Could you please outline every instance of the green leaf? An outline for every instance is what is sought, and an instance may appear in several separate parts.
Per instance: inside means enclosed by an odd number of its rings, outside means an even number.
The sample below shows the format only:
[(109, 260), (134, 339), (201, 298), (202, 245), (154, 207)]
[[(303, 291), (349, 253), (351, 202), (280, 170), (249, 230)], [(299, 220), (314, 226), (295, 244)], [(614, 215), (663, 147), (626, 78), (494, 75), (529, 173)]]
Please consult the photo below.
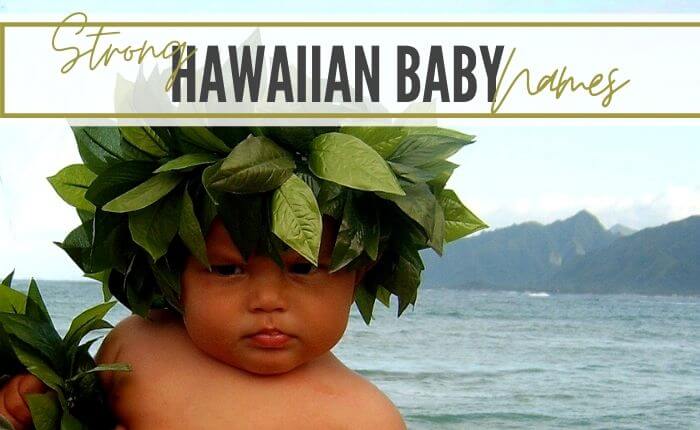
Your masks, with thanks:
[(444, 211), (445, 223), (445, 240), (448, 242), (461, 238), (488, 227), (488, 226), (468, 209), (459, 199), (455, 192), (451, 190), (445, 189), (438, 195), (438, 202)]
[(94, 218), (95, 214), (94, 212), (85, 211), (78, 209), (76, 211), (81, 222), (81, 223), (84, 222), (92, 220)]
[(34, 375), (49, 387), (56, 391), (62, 390), (65, 381), (55, 372), (50, 364), (46, 360), (35, 353), (22, 342), (13, 341), (12, 343), (14, 351), (19, 360), (25, 366), (27, 371)]
[(247, 260), (259, 244), (264, 234), (263, 230), (267, 224), (265, 220), (270, 214), (264, 210), (264, 202), (268, 195), (258, 194), (240, 195), (225, 193), (220, 197), (218, 213), (224, 225), (232, 240), (236, 245), (244, 259)]
[(389, 166), (390, 166), (395, 174), (400, 177), (414, 183), (422, 182), (426, 182), (434, 178), (434, 174), (428, 171), (422, 169), (391, 161), (388, 161)]
[(377, 288), (377, 292), (376, 296), (377, 300), (381, 302), (385, 307), (389, 308), (390, 306), (390, 302), (391, 292), (386, 289), (380, 286)]
[(377, 193), (381, 197), (393, 202), (407, 215), (421, 226), (425, 234), (429, 240), (435, 239), (435, 242), (440, 243), (434, 235), (440, 231), (435, 225), (436, 221), (437, 201), (428, 186), (424, 183), (412, 184), (409, 183), (402, 186), (406, 192), (406, 196), (399, 196), (383, 193)]
[(433, 229), (429, 237), (428, 244), (438, 255), (442, 256), (445, 239), (445, 230), (446, 228), (445, 223), (444, 212), (440, 204), (437, 204), (433, 207), (435, 208)]
[(101, 364), (84, 371), (76, 373), (69, 381), (73, 382), (89, 374), (100, 372), (110, 372), (119, 371), (128, 372), (133, 370), (132, 366), (127, 363), (112, 363), (108, 364)]
[(111, 163), (124, 159), (120, 147), (121, 136), (117, 127), (72, 127), (77, 143), (80, 155), (85, 165), (92, 171), (98, 174), (105, 170)]
[(299, 166), (299, 169), (294, 173), (307, 184), (312, 191), (315, 197), (318, 199), (318, 195), (320, 191), (320, 181), (313, 173), (308, 170), (307, 166)]
[(206, 185), (219, 191), (235, 193), (253, 193), (269, 191), (277, 188), (287, 180), (293, 173), (295, 166), (292, 156), (286, 151), (268, 138), (251, 136), (237, 145), (223, 161), (220, 167), (211, 174)]
[(295, 175), (292, 176), (274, 192), (272, 199), (272, 222), (271, 229), (273, 233), (285, 243), (313, 264), (318, 266), (318, 258), (322, 229), (322, 219), (317, 203), (312, 191), (305, 182)]
[(276, 142), (290, 148), (303, 153), (307, 153), (310, 144), (314, 138), (321, 134), (337, 131), (338, 127), (312, 127), (294, 126), (292, 127), (263, 127), (262, 130), (265, 136), (269, 137)]
[(364, 285), (360, 285), (355, 291), (355, 303), (363, 319), (368, 326), (371, 322), (375, 298), (375, 294), (369, 291)]
[(68, 412), (65, 410), (61, 419), (61, 425), (60, 430), (89, 430), (84, 426), (74, 417)]
[(364, 247), (365, 251), (370, 258), (375, 261), (377, 260), (379, 252), (380, 233), (379, 214), (376, 208), (366, 207), (365, 206), (364, 213), (365, 220), (363, 224), (364, 228)]
[(410, 136), (420, 136), (427, 135), (442, 141), (448, 140), (454, 142), (459, 142), (463, 145), (474, 142), (474, 136), (468, 135), (457, 131), (435, 127), (383, 127), (342, 127), (340, 132), (355, 136), (377, 151), (384, 159), (389, 159), (394, 153), (403, 141)]
[[(44, 358), (53, 362), (59, 358), (62, 346), (62, 340), (54, 328), (52, 323), (33, 320), (25, 315), (11, 314), (0, 314), (0, 323), (6, 333), (17, 338), (43, 354)], [(19, 359), (23, 361), (18, 352), (13, 340), (13, 348)]]
[(204, 188), (212, 203), (218, 204), (221, 197), (223, 193), (217, 190), (212, 188), (210, 185), (214, 176), (218, 171), (223, 163), (224, 159), (222, 159), (207, 167), (202, 171), (201, 182)]
[(48, 180), (58, 195), (66, 202), (77, 209), (91, 212), (95, 212), (95, 206), (85, 198), (86, 191), (96, 177), (95, 173), (82, 164), (73, 164), (64, 168), (55, 175), (48, 178)]
[(408, 246), (404, 246), (399, 250), (400, 254), (393, 274), (382, 285), (382, 286), (399, 297), (399, 305), (397, 315), (401, 316), (409, 304), (415, 303), (417, 295), (417, 290), (420, 284), (420, 276), (422, 269), (422, 265), (418, 251)]
[(186, 142), (192, 144), (209, 151), (223, 153), (227, 154), (231, 149), (220, 139), (213, 133), (205, 127), (181, 127), (177, 130), (181, 133), (180, 137)]
[(270, 232), (268, 227), (269, 223), (266, 223), (266, 227), (261, 234), (261, 254), (270, 257), (277, 265), (282, 270), (284, 270), (284, 262), (282, 259), (281, 255), (286, 249), (287, 245), (276, 236)]
[(19, 361), (16, 356), (12, 347), (10, 337), (4, 330), (1, 323), (0, 325), (0, 387), (2, 387), (8, 378), (9, 380), (12, 374), (13, 375), (20, 373), (24, 370), (24, 366)]
[[(199, 192), (195, 194), (193, 202), (195, 202), (195, 208), (198, 219), (204, 235), (206, 237), (209, 231), (211, 224), (218, 214), (217, 213), (217, 207), (214, 201), (206, 190), (203, 192)], [(191, 183), (192, 189), (201, 190), (196, 182), (192, 181)]]
[(394, 162), (404, 164), (410, 166), (419, 167), (424, 164), (440, 159), (444, 160), (455, 153), (466, 144), (472, 143), (474, 137), (450, 130), (436, 129), (422, 133), (418, 130), (413, 131), (405, 138), (401, 142), (388, 159)]
[(437, 161), (425, 164), (421, 166), (421, 170), (428, 172), (434, 177), (428, 181), (428, 185), (433, 189), (436, 196), (445, 187), (453, 172), (458, 166), (457, 164), (444, 160), (437, 160)]
[(121, 213), (136, 211), (147, 207), (160, 199), (174, 189), (183, 178), (183, 177), (173, 172), (164, 172), (156, 175), (107, 203), (103, 208), (105, 211)]
[(386, 127), (342, 127), (340, 130), (341, 133), (348, 134), (356, 137), (374, 149), (384, 159), (388, 158), (403, 139), (408, 135), (407, 128), (401, 127)]
[(169, 161), (158, 168), (153, 172), (156, 173), (178, 170), (187, 170), (194, 167), (213, 163), (220, 159), (218, 157), (209, 153), (189, 153), (191, 154), (186, 154)]
[(155, 297), (154, 285), (150, 282), (145, 282), (146, 275), (148, 268), (143, 257), (137, 259), (137, 255), (134, 255), (125, 273), (123, 283), (123, 288), (126, 293), (126, 301), (130, 309), (136, 314), (145, 318), (146, 317)]
[(147, 161), (126, 161), (116, 163), (110, 166), (106, 169), (92, 182), (85, 195), (88, 200), (99, 207), (128, 191), (151, 177), (155, 164)]
[(151, 270), (156, 281), (164, 297), (168, 302), (172, 308), (181, 313), (183, 312), (180, 301), (181, 291), (181, 287), (178, 274), (171, 268), (167, 264), (166, 257), (153, 264), (150, 265)]
[(171, 148), (175, 140), (175, 139), (171, 131), (171, 127), (163, 126), (155, 126), (151, 128), (153, 131), (160, 139), (165, 145), (165, 148)]
[(186, 188), (181, 199), (181, 210), (179, 222), (178, 233), (183, 242), (187, 247), (195, 258), (203, 265), (209, 269), (210, 266), (208, 261), (206, 243), (199, 222), (194, 211), (194, 206), (191, 198)]
[(132, 144), (123, 137), (122, 137), (120, 141), (120, 148), (122, 159), (126, 161), (149, 161), (153, 162), (156, 157), (144, 152)]
[(0, 284), (1, 285), (6, 285), (4, 286), (10, 287), (11, 286), (15, 271), (14, 270), (8, 274), (3, 280)]
[(401, 195), (405, 194), (388, 165), (376, 151), (359, 139), (350, 135), (339, 133), (328, 133), (319, 136), (311, 143), (309, 159), (309, 167), (315, 175), (323, 179), (351, 188), (368, 191), (381, 191), (393, 194)]
[(20, 314), (24, 313), (26, 304), (26, 296), (3, 283), (4, 284), (0, 284), (0, 312), (7, 313), (13, 313)]
[[(70, 359), (68, 368), (69, 372), (69, 379), (65, 382), (70, 386), (70, 376), (96, 365), (92, 356), (89, 351), (92, 346), (99, 340), (99, 337), (95, 337), (68, 351), (68, 354)], [(74, 387), (66, 387), (70, 389)]]
[(112, 267), (122, 266), (126, 263), (124, 260), (125, 256), (123, 252), (124, 242), (128, 239), (127, 224), (125, 219), (119, 215), (98, 211), (94, 219), (83, 224), (69, 233), (62, 243), (57, 243), (76, 263), (85, 273), (93, 273), (102, 271)]
[(206, 128), (229, 146), (231, 148), (251, 134), (254, 127), (222, 126), (211, 126)]
[(102, 320), (106, 315), (114, 306), (117, 302), (109, 302), (100, 304), (86, 310), (73, 319), (69, 329), (64, 338), (64, 344), (69, 348), (76, 348), (85, 336), (94, 330), (106, 328), (110, 328), (112, 326)]
[(29, 394), (25, 396), (27, 404), (31, 413), (33, 423), (36, 430), (56, 430), (59, 426), (61, 412), (60, 405), (54, 393), (46, 393), (42, 394)]
[(322, 214), (331, 216), (335, 219), (340, 219), (342, 216), (345, 199), (346, 189), (339, 185), (329, 181), (322, 181), (320, 187), (317, 199), (318, 201), (319, 208)]
[(340, 225), (331, 257), (330, 272), (334, 272), (344, 267), (361, 254), (364, 248), (364, 226), (359, 214), (352, 194), (348, 193), (344, 206), (343, 217)]
[(41, 321), (50, 323), (51, 321), (48, 311), (41, 295), (35, 280), (31, 278), (27, 296), (26, 308), (25, 312), (28, 317)]
[(465, 145), (473, 143), (475, 139), (475, 136), (463, 133), (456, 130), (437, 127), (430, 126), (430, 127), (405, 127), (408, 136), (423, 135), (428, 135), (446, 138), (456, 141), (462, 141)]
[(139, 245), (150, 254), (153, 260), (157, 260), (166, 253), (170, 244), (177, 233), (180, 222), (180, 199), (175, 196), (170, 196), (155, 203), (137, 211), (128, 214), (129, 228), (133, 241)]
[(141, 127), (120, 127), (119, 129), (123, 137), (131, 144), (140, 150), (150, 155), (158, 158), (167, 155), (166, 145), (156, 133), (149, 126), (145, 126)]

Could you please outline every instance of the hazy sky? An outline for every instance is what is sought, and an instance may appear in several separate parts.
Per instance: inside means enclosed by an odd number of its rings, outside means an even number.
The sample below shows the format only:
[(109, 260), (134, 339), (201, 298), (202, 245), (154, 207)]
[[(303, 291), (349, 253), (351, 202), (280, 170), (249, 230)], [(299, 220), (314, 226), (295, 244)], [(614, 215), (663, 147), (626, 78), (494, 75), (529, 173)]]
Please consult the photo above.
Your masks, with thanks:
[(432, 13), (605, 13), (700, 13), (700, 3), (692, 0), (680, 1), (652, 0), (588, 0), (584, 1), (566, 0), (474, 0), (470, 1), (448, 0), (425, 1), (421, 0), (388, 1), (366, 0), (343, 1), (331, 0), (317, 0), (294, 2), (278, 0), (259, 0), (247, 2), (232, 2), (228, 0), (175, 1), (153, 0), (122, 0), (118, 2), (97, 2), (93, 0), (0, 0), (3, 10), (12, 13), (69, 13), (78, 10), (89, 12), (134, 12), (147, 13), (151, 12), (170, 13), (212, 13), (219, 12), (301, 14), (397, 14), (404, 15)]
[[(477, 135), (478, 142), (466, 147), (453, 158), (460, 166), (450, 183), (465, 203), (494, 228), (528, 220), (547, 222), (569, 216), (583, 208), (590, 209), (607, 227), (619, 222), (638, 229), (700, 214), (700, 174), (697, 169), (700, 159), (700, 127), (640, 126), (499, 126), (469, 127), (466, 123), (460, 130)], [(80, 161), (72, 133), (65, 120), (17, 120), (2, 122), (0, 133), (0, 274), (17, 267), (19, 275), (33, 274), (46, 278), (74, 278), (81, 274), (52, 241), (61, 241), (68, 232), (77, 225), (77, 216), (72, 208), (61, 201), (45, 179), (66, 165)]]
[[(461, 165), (450, 183), (468, 206), (494, 228), (528, 220), (547, 222), (569, 216), (583, 208), (589, 209), (608, 227), (618, 222), (638, 229), (680, 219), (700, 212), (700, 126), (653, 126), (640, 124), (624, 126), (471, 126), (467, 120), (459, 128), (478, 137), (477, 143), (463, 149), (453, 160)], [(45, 178), (79, 159), (71, 131), (65, 120), (0, 120), (0, 276), (16, 267), (20, 278), (32, 275), (46, 279), (78, 279), (81, 273), (52, 241), (61, 241), (78, 222), (75, 212), (56, 196)], [(0, 1), (0, 13), (55, 13), (59, 17), (72, 11), (103, 12), (132, 10), (142, 12), (171, 10), (176, 3), (176, 12), (189, 13), (200, 11), (254, 13), (323, 13), (386, 14), (396, 9), (387, 2), (367, 1), (341, 2), (286, 2), (260, 1), (234, 4), (222, 1), (199, 2), (121, 1), (118, 8), (91, 1)], [(700, 2), (644, 1), (597, 1), (575, 2), (535, 1), (484, 1), (468, 2), (446, 1), (403, 1), (401, 10), (419, 19), (425, 13), (512, 12), (559, 13), (580, 12), (628, 12), (651, 13), (700, 12)]]

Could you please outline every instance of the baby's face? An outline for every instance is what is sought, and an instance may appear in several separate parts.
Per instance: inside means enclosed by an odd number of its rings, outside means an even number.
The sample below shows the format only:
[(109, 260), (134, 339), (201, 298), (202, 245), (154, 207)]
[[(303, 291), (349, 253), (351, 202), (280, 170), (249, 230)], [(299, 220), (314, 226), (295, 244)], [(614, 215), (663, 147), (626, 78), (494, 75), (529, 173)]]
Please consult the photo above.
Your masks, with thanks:
[(331, 230), (325, 221), (319, 258), (319, 268), (315, 267), (292, 249), (283, 254), (284, 269), (280, 268), (271, 258), (253, 254), (246, 263), (218, 217), (213, 223), (207, 238), (207, 253), (212, 269), (211, 273), (193, 257), (188, 258), (181, 280), (185, 324), (190, 337), (196, 346), (209, 355), (232, 366), (257, 374), (277, 374), (287, 372), (326, 353), (340, 340), (347, 326), (349, 312), (353, 301), (356, 271), (343, 270), (330, 274), (328, 268), (333, 246)]

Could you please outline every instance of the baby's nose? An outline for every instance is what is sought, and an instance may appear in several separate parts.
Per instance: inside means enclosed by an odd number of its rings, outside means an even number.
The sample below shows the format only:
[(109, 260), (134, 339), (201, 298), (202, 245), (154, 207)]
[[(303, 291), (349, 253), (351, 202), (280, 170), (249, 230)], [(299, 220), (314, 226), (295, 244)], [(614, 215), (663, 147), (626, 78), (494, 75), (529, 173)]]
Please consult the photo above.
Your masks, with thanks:
[(287, 301), (283, 290), (284, 286), (280, 281), (266, 279), (256, 283), (252, 286), (249, 301), (249, 310), (252, 312), (281, 312), (287, 310)]

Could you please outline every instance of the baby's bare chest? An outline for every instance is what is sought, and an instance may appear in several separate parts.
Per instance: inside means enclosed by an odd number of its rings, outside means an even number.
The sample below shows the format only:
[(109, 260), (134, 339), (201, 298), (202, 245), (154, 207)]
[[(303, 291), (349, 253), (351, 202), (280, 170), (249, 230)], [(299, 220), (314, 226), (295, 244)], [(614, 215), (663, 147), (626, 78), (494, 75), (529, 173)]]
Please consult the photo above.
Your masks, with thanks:
[(314, 378), (313, 374), (297, 377), (253, 377), (208, 358), (176, 350), (162, 350), (148, 354), (139, 354), (129, 358), (134, 371), (116, 379), (112, 394), (114, 408), (121, 421), (130, 430), (148, 429), (152, 430), (181, 428), (191, 430), (205, 429), (209, 430), (246, 428), (265, 429), (351, 428), (352, 396), (347, 395), (341, 384), (330, 384), (325, 377)]

